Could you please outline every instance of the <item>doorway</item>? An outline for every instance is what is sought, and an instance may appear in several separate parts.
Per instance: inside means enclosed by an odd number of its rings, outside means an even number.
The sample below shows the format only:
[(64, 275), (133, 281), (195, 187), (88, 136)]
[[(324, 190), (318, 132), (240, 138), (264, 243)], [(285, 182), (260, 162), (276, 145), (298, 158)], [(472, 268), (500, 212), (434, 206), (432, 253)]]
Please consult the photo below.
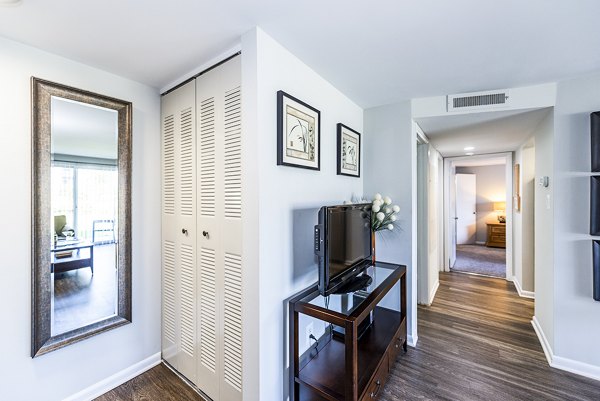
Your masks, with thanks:
[(501, 278), (512, 278), (512, 196), (512, 153), (450, 158), (445, 159), (447, 189), (445, 193), (448, 220), (447, 225), (447, 262), (444, 271), (476, 274)]
[(455, 272), (469, 273), (502, 278), (506, 278), (506, 199), (511, 196), (507, 192), (506, 177), (506, 160), (500, 157), (462, 163), (456, 161), (454, 167), (455, 203), (454, 220), (456, 244), (454, 263), (450, 265), (450, 271)]

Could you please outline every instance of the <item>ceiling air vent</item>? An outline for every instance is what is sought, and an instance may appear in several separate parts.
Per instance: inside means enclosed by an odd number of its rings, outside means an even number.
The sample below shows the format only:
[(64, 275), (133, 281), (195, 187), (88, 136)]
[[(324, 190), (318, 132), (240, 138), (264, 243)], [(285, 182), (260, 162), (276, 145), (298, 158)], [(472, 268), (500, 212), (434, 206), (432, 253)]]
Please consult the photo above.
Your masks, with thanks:
[(480, 92), (450, 95), (447, 96), (447, 108), (448, 112), (454, 112), (476, 110), (480, 111), (507, 107), (509, 102), (509, 97), (508, 90), (500, 90), (498, 91)]

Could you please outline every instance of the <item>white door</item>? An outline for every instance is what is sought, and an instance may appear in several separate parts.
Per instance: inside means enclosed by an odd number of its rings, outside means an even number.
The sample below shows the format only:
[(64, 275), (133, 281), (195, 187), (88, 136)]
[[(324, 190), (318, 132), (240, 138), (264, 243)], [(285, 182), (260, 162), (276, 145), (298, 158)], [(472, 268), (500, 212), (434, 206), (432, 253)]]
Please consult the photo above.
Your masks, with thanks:
[(162, 272), (163, 289), (162, 294), (162, 357), (190, 380), (196, 381), (196, 358), (197, 354), (196, 335), (196, 248), (195, 183), (195, 84), (191, 82), (162, 98), (161, 108), (162, 130)]
[(458, 245), (467, 244), (474, 244), (476, 239), (476, 175), (472, 174), (456, 174), (456, 241)]
[(241, 401), (242, 377), (242, 243), (241, 140), (241, 58), (237, 57), (201, 76), (196, 81), (197, 126), (198, 138), (198, 201), (198, 299), (199, 311), (198, 330), (199, 336), (198, 387), (215, 401)]

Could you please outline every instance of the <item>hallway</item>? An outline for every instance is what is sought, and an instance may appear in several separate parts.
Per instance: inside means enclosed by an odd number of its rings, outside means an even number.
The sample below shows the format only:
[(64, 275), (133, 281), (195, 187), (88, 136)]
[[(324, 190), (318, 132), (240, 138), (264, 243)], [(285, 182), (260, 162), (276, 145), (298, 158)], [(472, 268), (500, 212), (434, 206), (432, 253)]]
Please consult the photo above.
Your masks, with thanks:
[(513, 284), (500, 279), (453, 273), (441, 273), (439, 290), (431, 307), (418, 306), (419, 337), (417, 348), (409, 348), (408, 353), (400, 356), (384, 389), (381, 400), (389, 401), (412, 400), (561, 400), (598, 400), (600, 392), (600, 382), (551, 368), (548, 364), (530, 321), (533, 315), (533, 300), (518, 297)]

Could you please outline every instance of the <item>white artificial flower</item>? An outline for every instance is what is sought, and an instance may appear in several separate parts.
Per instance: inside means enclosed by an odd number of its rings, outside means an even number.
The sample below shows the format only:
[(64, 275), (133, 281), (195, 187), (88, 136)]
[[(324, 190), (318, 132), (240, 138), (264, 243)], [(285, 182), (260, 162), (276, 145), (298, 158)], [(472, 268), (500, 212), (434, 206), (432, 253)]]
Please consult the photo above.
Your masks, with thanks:
[(376, 193), (374, 197), (375, 200), (381, 200), (382, 198), (381, 194), (377, 193)]
[(391, 213), (391, 209), (388, 207), (387, 206), (384, 210), (384, 211), (386, 214), (390, 214)]
[(400, 211), (400, 207), (398, 205), (394, 205), (393, 207), (393, 211), (396, 213), (398, 213)]
[(393, 230), (394, 228), (393, 224), (388, 224), (387, 228), (389, 229), (387, 230)]
[(378, 212), (376, 216), (379, 221), (383, 221), (385, 217), (384, 213), (380, 212)]
[(378, 200), (374, 200), (372, 203), (373, 206), (376, 207), (374, 206), (380, 207), (382, 206), (382, 202)]
[(391, 198), (387, 196), (384, 198), (384, 202), (386, 205), (390, 205), (392, 202)]
[(375, 213), (379, 212), (380, 211), (380, 207), (379, 205), (375, 205), (372, 207), (372, 211)]
[(397, 217), (394, 215), (393, 215), (390, 217), (391, 221), (394, 221), (392, 222), (396, 221)]

